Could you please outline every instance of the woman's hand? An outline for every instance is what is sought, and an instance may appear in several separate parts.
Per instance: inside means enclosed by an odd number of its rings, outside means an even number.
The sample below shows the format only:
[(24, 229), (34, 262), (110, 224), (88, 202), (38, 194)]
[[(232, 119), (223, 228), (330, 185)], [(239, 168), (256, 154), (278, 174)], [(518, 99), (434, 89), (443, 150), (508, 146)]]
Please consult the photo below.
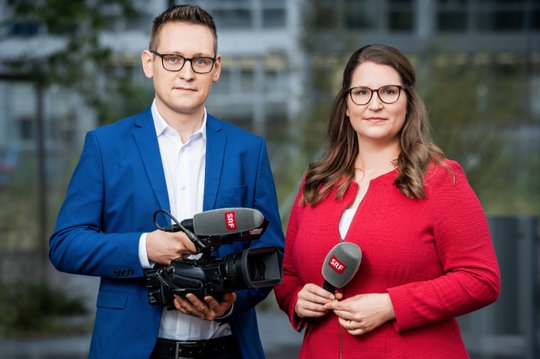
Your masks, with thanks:
[(395, 319), (395, 315), (392, 303), (389, 294), (385, 293), (374, 293), (372, 294), (365, 294), (359, 295), (340, 301), (333, 301), (327, 302), (324, 306), (324, 310), (333, 310), (335, 314), (339, 317), (339, 323), (352, 335), (361, 335), (371, 331), (388, 321)]
[(338, 293), (335, 295), (327, 291), (321, 287), (314, 284), (307, 283), (298, 294), (298, 299), (295, 308), (296, 314), (301, 318), (315, 318), (324, 316), (330, 309), (324, 307), (326, 306), (324, 305), (341, 298), (341, 294)]

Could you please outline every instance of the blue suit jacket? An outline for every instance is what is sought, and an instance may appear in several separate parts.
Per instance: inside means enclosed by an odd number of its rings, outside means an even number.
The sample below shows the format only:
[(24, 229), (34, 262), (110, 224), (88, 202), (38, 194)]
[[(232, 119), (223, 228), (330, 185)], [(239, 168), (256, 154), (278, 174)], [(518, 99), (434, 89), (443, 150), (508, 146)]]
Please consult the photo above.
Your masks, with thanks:
[[(80, 159), (70, 182), (66, 198), (59, 213), (55, 230), (50, 239), (50, 260), (59, 271), (101, 277), (94, 328), (90, 351), (90, 358), (148, 358), (157, 339), (162, 307), (149, 305), (143, 269), (139, 263), (138, 246), (140, 234), (155, 230), (152, 213), (161, 208), (169, 210), (167, 190), (158, 143), (150, 109), (144, 112), (88, 133)], [(207, 120), (207, 143), (204, 197), (204, 210), (228, 207), (246, 207), (259, 209), (271, 223), (262, 238), (251, 243), (241, 242), (221, 246), (218, 250), (220, 257), (249, 247), (276, 246), (282, 250), (284, 241), (278, 209), (275, 188), (270, 168), (264, 140), (239, 128), (208, 115)], [(264, 354), (258, 333), (254, 306), (268, 295), (270, 289), (237, 290), (238, 298), (231, 315), (227, 318), (245, 358), (263, 358)]]

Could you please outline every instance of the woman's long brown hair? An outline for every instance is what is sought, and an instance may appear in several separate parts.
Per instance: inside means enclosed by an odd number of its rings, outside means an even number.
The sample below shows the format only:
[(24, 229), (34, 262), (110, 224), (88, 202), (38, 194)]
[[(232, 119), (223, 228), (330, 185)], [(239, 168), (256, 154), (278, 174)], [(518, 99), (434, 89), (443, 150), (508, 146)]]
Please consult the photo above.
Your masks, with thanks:
[(354, 178), (354, 163), (359, 151), (358, 138), (346, 114), (348, 90), (351, 85), (352, 74), (359, 65), (366, 62), (389, 66), (396, 70), (400, 76), (407, 95), (407, 112), (406, 119), (400, 133), (400, 153), (397, 160), (397, 165), (399, 173), (394, 182), (403, 194), (409, 198), (416, 199), (425, 198), (424, 183), (424, 177), (431, 162), (442, 164), (445, 158), (442, 150), (435, 145), (431, 139), (429, 122), (425, 106), (415, 87), (416, 78), (414, 69), (407, 57), (397, 49), (384, 45), (368, 45), (357, 50), (350, 58), (344, 70), (342, 86), (335, 99), (331, 109), (328, 131), (328, 149), (323, 159), (308, 165), (302, 196), (302, 203), (313, 205), (325, 198), (337, 187), (336, 199), (341, 200)]

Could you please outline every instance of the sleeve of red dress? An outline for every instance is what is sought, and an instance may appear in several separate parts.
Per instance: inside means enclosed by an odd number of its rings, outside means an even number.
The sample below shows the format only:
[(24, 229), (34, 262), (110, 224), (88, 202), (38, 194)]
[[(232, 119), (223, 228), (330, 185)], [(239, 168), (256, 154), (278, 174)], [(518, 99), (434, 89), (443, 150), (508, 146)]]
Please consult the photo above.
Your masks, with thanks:
[[(445, 274), (433, 280), (410, 283), (387, 289), (393, 303), (396, 319), (394, 326), (397, 331), (404, 331), (462, 315), (481, 308), (495, 301), (498, 297), (500, 289), (500, 277), (498, 264), (489, 232), (486, 218), (480, 203), (467, 181), (464, 172), (457, 163), (449, 161), (454, 172), (455, 182), (450, 175), (437, 175), (437, 179), (430, 183), (427, 193), (431, 198), (435, 240), (439, 257)], [(439, 167), (438, 171), (446, 171)]]
[(304, 284), (298, 276), (293, 258), (293, 252), (298, 226), (298, 216), (302, 206), (299, 204), (302, 188), (298, 193), (290, 215), (286, 234), (284, 255), (283, 262), (283, 276), (281, 284), (275, 287), (274, 291), (278, 305), (287, 314), (292, 325), (295, 330), (300, 331), (304, 328), (304, 321), (296, 315), (295, 310), (298, 292), (301, 290)]

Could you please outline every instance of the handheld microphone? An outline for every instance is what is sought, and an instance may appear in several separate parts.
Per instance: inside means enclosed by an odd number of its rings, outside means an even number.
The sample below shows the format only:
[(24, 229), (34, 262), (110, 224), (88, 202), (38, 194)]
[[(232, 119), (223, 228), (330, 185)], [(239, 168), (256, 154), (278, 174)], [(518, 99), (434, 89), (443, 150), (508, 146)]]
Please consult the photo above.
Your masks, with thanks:
[(324, 260), (322, 268), (322, 275), (325, 280), (322, 287), (327, 291), (334, 292), (337, 288), (341, 288), (348, 284), (355, 275), (358, 270), (362, 257), (362, 253), (359, 246), (350, 242), (341, 242), (332, 248)]
[(199, 236), (223, 236), (231, 234), (235, 234), (249, 231), (262, 225), (265, 219), (263, 214), (259, 211), (255, 209), (238, 207), (240, 208), (221, 208), (202, 212), (194, 215), (193, 219), (186, 219), (181, 222), (184, 227), (188, 228), (192, 228), (194, 233)]

